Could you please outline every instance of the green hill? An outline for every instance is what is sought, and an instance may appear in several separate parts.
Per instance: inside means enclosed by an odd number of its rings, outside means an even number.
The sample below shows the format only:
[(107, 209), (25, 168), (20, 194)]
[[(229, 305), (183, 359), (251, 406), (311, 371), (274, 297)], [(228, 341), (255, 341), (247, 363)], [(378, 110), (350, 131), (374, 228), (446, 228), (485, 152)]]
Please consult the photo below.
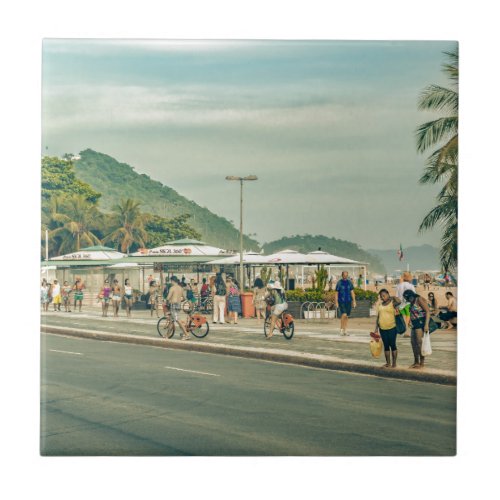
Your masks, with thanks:
[[(88, 149), (80, 153), (80, 159), (75, 161), (75, 169), (78, 178), (87, 183), (103, 195), (98, 204), (103, 211), (108, 211), (123, 198), (130, 198), (141, 202), (141, 210), (147, 212), (169, 218), (184, 214), (190, 214), (189, 224), (201, 234), (204, 241), (212, 245), (228, 249), (239, 249), (239, 232), (230, 221), (211, 212), (166, 186), (144, 174), (139, 174), (128, 164), (119, 162), (110, 156)], [(259, 250), (258, 242), (244, 235), (244, 248), (248, 250)]]
[(330, 253), (334, 255), (368, 263), (370, 272), (385, 273), (385, 268), (380, 258), (360, 248), (357, 244), (347, 241), (321, 235), (304, 235), (298, 236), (284, 237), (275, 241), (267, 243), (263, 245), (264, 253), (268, 254), (280, 251), (286, 249), (290, 249), (305, 253), (318, 250), (319, 248), (323, 251)]

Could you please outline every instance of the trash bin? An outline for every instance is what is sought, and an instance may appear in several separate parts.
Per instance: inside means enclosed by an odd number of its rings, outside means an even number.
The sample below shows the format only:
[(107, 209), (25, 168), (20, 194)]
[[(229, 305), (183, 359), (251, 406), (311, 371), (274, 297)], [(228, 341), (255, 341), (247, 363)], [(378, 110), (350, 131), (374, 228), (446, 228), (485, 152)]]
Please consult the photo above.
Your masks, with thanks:
[(242, 317), (247, 318), (254, 317), (255, 315), (255, 308), (253, 304), (252, 303), (253, 297), (253, 293), (245, 292), (240, 294), (241, 301), (242, 307)]

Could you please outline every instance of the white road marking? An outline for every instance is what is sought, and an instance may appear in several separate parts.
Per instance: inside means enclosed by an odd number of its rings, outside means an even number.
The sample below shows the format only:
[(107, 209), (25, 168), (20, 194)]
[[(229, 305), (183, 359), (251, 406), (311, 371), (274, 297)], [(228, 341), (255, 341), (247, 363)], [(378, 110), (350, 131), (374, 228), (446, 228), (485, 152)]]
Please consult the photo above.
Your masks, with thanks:
[(166, 366), (165, 368), (167, 369), (179, 371), (192, 373), (211, 376), (215, 376), (217, 377), (221, 375), (209, 373), (197, 371), (181, 369), (179, 368)]
[(66, 354), (79, 355), (83, 356), (83, 354), (81, 353), (66, 351), (59, 350), (49, 349), (50, 352), (64, 353)]

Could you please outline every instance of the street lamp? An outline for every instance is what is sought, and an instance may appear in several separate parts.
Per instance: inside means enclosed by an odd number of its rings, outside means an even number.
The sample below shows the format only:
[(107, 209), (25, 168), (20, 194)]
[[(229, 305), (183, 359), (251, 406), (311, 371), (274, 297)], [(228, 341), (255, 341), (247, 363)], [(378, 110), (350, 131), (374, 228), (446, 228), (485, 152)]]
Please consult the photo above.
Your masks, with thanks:
[(256, 175), (250, 175), (245, 177), (231, 176), (226, 176), (225, 180), (234, 181), (240, 181), (240, 257), (239, 262), (240, 272), (239, 270), (241, 292), (244, 288), (243, 263), (243, 181), (254, 181), (258, 179)]

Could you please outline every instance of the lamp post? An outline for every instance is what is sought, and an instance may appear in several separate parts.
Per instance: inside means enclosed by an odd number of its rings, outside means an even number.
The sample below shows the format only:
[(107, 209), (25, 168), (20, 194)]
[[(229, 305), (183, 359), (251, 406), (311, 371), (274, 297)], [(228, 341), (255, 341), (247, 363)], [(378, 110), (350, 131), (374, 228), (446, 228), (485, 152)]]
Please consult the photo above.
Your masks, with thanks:
[(243, 263), (243, 181), (254, 181), (258, 179), (256, 175), (250, 175), (245, 177), (231, 176), (226, 176), (226, 180), (233, 181), (240, 181), (240, 252), (239, 267), (240, 287), (243, 292), (244, 286)]

